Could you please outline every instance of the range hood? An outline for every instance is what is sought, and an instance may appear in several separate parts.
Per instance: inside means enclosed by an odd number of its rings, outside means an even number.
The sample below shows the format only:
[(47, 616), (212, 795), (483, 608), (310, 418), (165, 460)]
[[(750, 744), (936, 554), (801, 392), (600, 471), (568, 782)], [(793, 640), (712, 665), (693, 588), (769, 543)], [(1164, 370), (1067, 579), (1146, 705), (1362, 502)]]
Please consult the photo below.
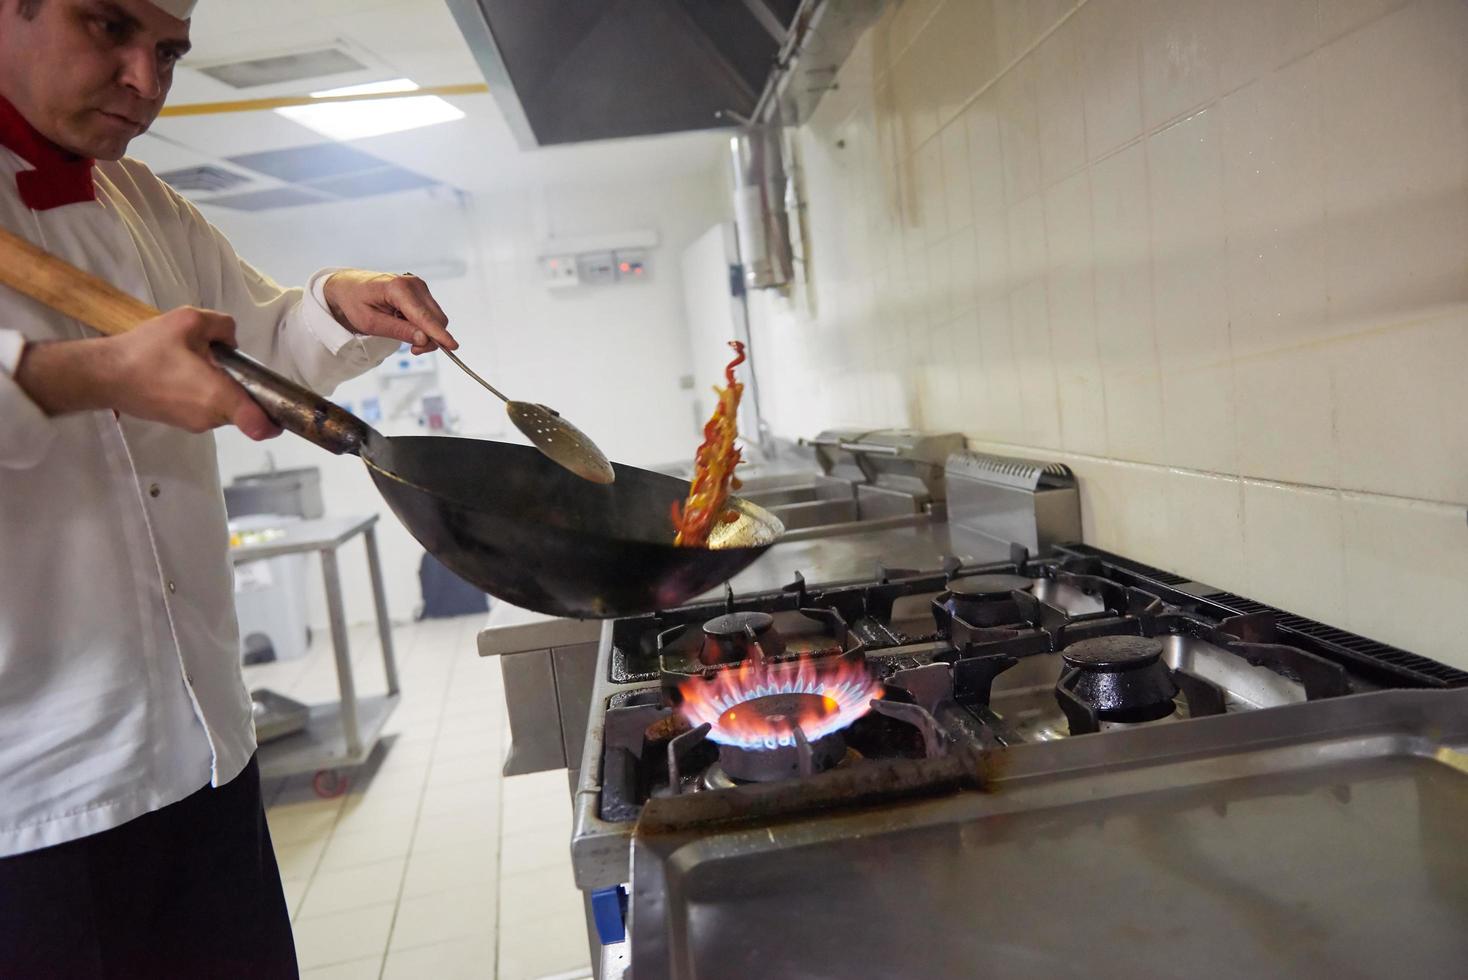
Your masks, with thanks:
[[(713, 128), (759, 116), (782, 77), (789, 79), (803, 47), (818, 47), (821, 84), (827, 86), (854, 41), (832, 46), (830, 30), (814, 31), (812, 26), (822, 18), (834, 25), (849, 21), (852, 8), (862, 8), (866, 22), (880, 0), (647, 0), (446, 0), (519, 144), (524, 148)], [(827, 17), (825, 8), (845, 8), (840, 15)], [(800, 86), (801, 95), (809, 95), (810, 85)]]
[[(721, 124), (716, 114), (722, 110), (752, 115), (801, 0), (523, 0), (450, 0), (450, 4), (486, 76), (498, 74), (512, 86), (535, 146), (710, 128)], [(486, 69), (486, 56), (500, 63)]]

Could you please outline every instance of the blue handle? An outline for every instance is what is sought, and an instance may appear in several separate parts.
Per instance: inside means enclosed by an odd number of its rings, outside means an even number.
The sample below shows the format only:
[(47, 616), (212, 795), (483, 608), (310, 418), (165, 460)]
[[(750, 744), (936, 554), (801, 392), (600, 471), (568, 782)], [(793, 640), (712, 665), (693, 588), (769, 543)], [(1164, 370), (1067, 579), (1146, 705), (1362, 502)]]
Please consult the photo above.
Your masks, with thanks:
[(592, 891), (591, 902), (594, 920), (601, 943), (605, 945), (622, 942), (626, 937), (625, 922), (626, 894), (624, 889), (621, 885)]

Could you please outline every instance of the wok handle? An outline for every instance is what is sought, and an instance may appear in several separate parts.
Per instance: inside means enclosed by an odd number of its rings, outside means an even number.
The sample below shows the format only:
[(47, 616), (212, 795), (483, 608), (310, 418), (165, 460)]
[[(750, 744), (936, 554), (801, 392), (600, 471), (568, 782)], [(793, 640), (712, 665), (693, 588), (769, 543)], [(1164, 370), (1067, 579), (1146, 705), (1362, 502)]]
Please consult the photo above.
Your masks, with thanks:
[[(24, 239), (0, 227), (0, 282), (56, 311), (111, 336), (124, 334), (143, 322), (161, 315), (158, 309), (122, 291), (111, 284), (52, 255)], [(225, 345), (216, 342), (210, 347), (214, 362), (245, 389), (275, 423), (334, 453), (358, 453), (371, 430), (365, 423), (333, 403)]]
[(242, 386), (276, 424), (335, 454), (359, 454), (371, 430), (364, 422), (341, 407), (277, 373), (233, 348), (217, 342), (210, 344), (212, 356), (216, 364)]

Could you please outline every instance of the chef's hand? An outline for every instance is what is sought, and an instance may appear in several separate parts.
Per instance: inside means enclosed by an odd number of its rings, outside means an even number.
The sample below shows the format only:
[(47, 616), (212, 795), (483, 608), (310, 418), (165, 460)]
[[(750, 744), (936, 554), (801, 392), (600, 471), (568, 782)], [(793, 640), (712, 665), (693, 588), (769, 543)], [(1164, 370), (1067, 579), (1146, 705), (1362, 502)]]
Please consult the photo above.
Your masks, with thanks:
[(277, 436), (281, 431), (239, 385), (214, 364), (209, 354), (209, 344), (216, 341), (235, 347), (235, 325), (232, 317), (184, 306), (154, 318), (119, 336), (26, 345), (15, 378), (32, 400), (50, 416), (89, 410), (111, 410), (197, 432), (232, 423), (253, 440), (261, 440)]
[(276, 437), (281, 431), (242, 387), (215, 365), (209, 353), (209, 345), (216, 341), (235, 348), (235, 320), (225, 314), (183, 306), (144, 323), (128, 333), (112, 339), (119, 345), (124, 383), (118, 385), (111, 406), (119, 412), (169, 424), (197, 433), (230, 423), (256, 441)]
[(345, 270), (332, 274), (323, 288), (327, 304), (334, 318), (345, 327), (360, 334), (393, 338), (409, 343), (414, 354), (421, 354), (443, 347), (454, 351), (459, 345), (447, 329), (448, 319), (423, 280), (411, 274), (396, 275), (359, 270)]

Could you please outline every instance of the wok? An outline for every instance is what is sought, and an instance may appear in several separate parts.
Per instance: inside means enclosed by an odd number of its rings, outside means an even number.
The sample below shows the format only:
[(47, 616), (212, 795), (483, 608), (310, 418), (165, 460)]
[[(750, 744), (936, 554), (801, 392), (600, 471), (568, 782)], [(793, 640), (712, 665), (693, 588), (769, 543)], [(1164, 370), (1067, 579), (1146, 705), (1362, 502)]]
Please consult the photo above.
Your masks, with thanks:
[(230, 349), (215, 350), (215, 360), (243, 386), (278, 424), (333, 452), (360, 455), (388, 506), (422, 546), (462, 578), (513, 604), (555, 615), (594, 619), (630, 615), (676, 606), (720, 584), (746, 567), (783, 533), (783, 524), (761, 508), (737, 498), (731, 501), (739, 521), (719, 527), (711, 548), (675, 547), (670, 507), (688, 494), (686, 481), (615, 463), (616, 482), (603, 485), (579, 478), (532, 447), (466, 438), (382, 435), (355, 416)]
[[(336, 454), (358, 454), (390, 509), (425, 549), (465, 580), (510, 603), (548, 614), (584, 618), (629, 616), (681, 604), (729, 579), (758, 558), (785, 530), (779, 520), (761, 508), (733, 497), (729, 502), (739, 519), (717, 527), (709, 548), (675, 547), (670, 506), (687, 495), (686, 481), (614, 463), (616, 482), (602, 485), (579, 478), (529, 446), (450, 437), (384, 436), (355, 416), (227, 346), (214, 343), (210, 352), (217, 364), (243, 386), (277, 424)], [(156, 309), (0, 229), (0, 281), (106, 334), (120, 334), (160, 314)]]

